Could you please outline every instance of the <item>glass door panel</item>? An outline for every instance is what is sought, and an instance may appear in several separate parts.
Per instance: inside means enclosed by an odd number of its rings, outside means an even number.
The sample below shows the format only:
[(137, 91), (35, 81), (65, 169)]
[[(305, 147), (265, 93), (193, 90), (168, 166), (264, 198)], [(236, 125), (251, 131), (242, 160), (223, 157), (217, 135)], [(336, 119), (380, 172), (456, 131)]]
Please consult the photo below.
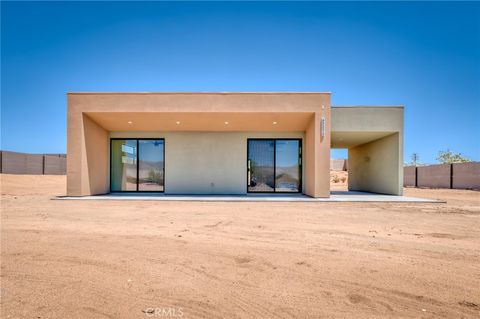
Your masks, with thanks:
[(247, 172), (247, 186), (249, 192), (272, 192), (276, 189), (274, 187), (275, 180), (274, 176), (275, 146), (274, 140), (248, 140)]
[(137, 140), (111, 140), (111, 191), (137, 191)]
[(294, 193), (301, 192), (301, 185), (302, 165), (301, 160), (302, 156), (301, 151), (301, 139), (248, 139), (247, 172), (247, 192), (290, 192)]
[(164, 191), (164, 140), (139, 140), (139, 168), (138, 177), (139, 191), (157, 191), (161, 192)]
[(275, 155), (276, 156), (275, 163), (275, 191), (280, 192), (300, 192), (300, 140), (276, 140)]

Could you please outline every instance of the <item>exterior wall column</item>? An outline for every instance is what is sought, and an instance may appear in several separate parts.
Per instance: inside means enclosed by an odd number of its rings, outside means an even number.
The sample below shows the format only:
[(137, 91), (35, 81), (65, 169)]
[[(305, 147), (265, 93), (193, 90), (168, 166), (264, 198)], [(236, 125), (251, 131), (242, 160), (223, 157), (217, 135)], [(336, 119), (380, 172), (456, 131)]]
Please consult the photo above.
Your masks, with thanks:
[[(312, 197), (330, 197), (330, 105), (325, 105), (321, 111), (314, 113), (306, 131), (306, 148), (304, 156), (305, 162), (305, 181), (304, 185), (306, 194)], [(326, 119), (325, 120), (324, 136), (322, 136), (322, 118)]]
[(67, 196), (83, 196), (108, 193), (109, 189), (109, 137), (108, 132), (92, 120), (86, 115), (75, 110), (75, 106), (69, 103), (67, 133)]

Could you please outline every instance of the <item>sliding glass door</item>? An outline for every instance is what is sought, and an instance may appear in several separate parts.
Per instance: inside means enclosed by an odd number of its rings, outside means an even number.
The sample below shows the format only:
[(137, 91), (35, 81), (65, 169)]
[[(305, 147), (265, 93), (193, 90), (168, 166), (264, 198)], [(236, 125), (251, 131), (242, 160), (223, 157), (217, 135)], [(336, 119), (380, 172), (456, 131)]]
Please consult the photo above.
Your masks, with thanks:
[(247, 192), (301, 192), (301, 139), (248, 139), (247, 162)]
[(164, 192), (164, 139), (111, 139), (110, 189), (112, 192), (131, 191), (139, 191)]
[(277, 140), (275, 149), (276, 153), (275, 170), (275, 191), (280, 192), (300, 192), (301, 188), (300, 182), (301, 170), (301, 154), (300, 152), (301, 148), (299, 140)]
[(111, 191), (137, 191), (137, 140), (130, 140), (124, 139), (122, 140), (111, 140)]
[(275, 190), (275, 176), (274, 172), (275, 158), (275, 142), (272, 140), (248, 140), (248, 160), (247, 164), (248, 172), (247, 170), (248, 178), (248, 192), (271, 192)]
[(139, 140), (139, 180), (138, 178), (139, 186), (139, 191), (164, 191), (164, 140)]

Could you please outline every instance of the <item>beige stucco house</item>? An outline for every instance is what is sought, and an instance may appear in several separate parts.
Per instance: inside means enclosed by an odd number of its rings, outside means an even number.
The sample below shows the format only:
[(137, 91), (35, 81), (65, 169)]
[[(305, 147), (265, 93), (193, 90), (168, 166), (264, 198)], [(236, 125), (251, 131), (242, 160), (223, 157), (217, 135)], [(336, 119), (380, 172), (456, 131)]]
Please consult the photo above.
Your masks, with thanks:
[(403, 107), (330, 107), (331, 94), (322, 92), (292, 93), (79, 93), (68, 93), (67, 195), (80, 196), (118, 192), (162, 192), (166, 194), (204, 194), (301, 193), (314, 197), (326, 197), (330, 196), (329, 169), (331, 148), (348, 148), (349, 189), (372, 192), (401, 195), (403, 179)]

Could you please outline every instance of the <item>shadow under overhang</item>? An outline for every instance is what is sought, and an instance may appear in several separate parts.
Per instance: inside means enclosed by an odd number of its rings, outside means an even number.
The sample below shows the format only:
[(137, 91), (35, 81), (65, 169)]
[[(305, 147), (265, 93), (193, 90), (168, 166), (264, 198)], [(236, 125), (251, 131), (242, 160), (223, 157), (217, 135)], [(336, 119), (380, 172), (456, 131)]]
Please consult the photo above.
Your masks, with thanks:
[(305, 131), (315, 113), (309, 112), (85, 112), (85, 114), (98, 124), (108, 131)]
[(365, 131), (347, 132), (331, 131), (331, 148), (351, 148), (377, 140), (396, 133), (391, 131)]

